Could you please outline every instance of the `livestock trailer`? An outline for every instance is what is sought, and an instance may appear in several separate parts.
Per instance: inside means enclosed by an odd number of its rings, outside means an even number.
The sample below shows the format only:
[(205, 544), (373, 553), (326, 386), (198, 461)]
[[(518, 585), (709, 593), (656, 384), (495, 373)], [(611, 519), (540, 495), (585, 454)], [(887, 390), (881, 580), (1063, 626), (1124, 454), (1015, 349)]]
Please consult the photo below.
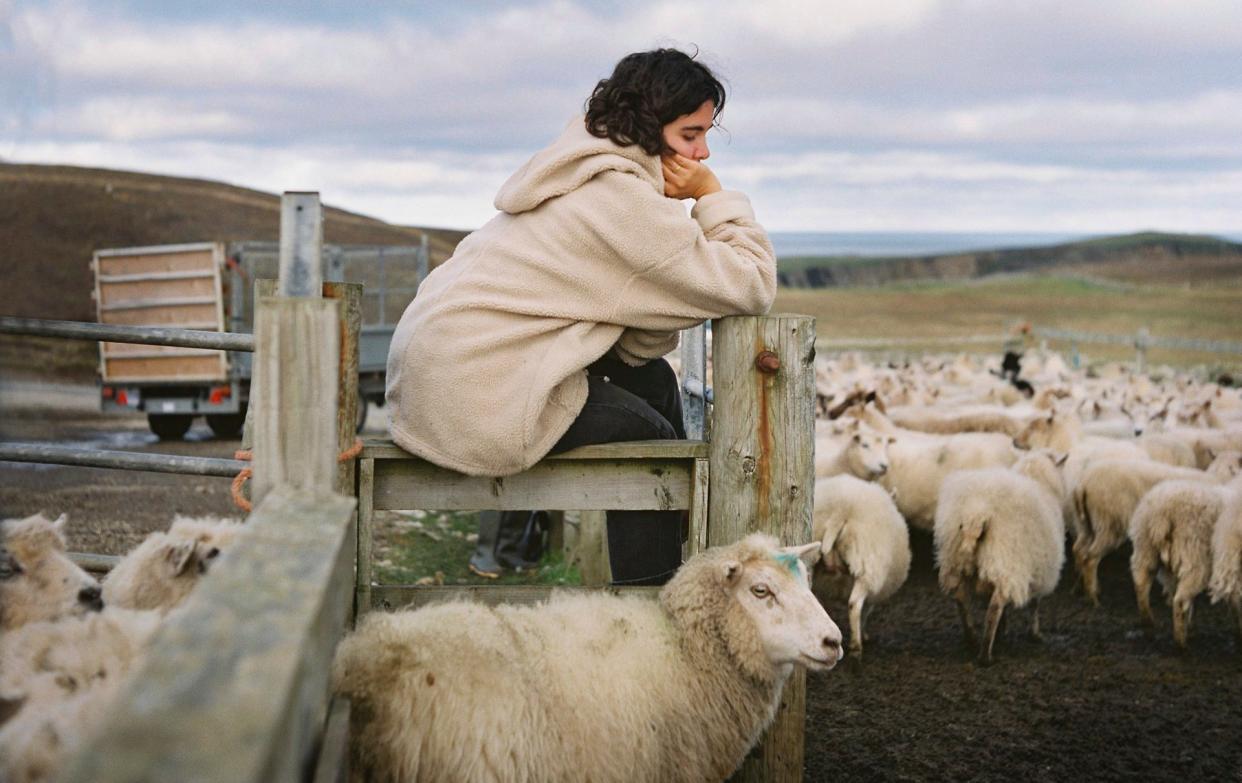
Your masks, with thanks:
[[(97, 320), (101, 323), (252, 333), (255, 279), (278, 277), (279, 245), (275, 242), (245, 241), (228, 243), (216, 242), (96, 250), (92, 262)], [(203, 415), (212, 431), (220, 437), (234, 437), (240, 432), (248, 405), (252, 355), (242, 352), (100, 342), (99, 377), (101, 408), (104, 412), (145, 413), (151, 430), (162, 438), (181, 438), (197, 416)], [(359, 342), (359, 428), (364, 420), (368, 401), (383, 405), (387, 352), (395, 326), (428, 270), (428, 249), (426, 239), (418, 246), (323, 245), (323, 280), (364, 284), (362, 324)]]

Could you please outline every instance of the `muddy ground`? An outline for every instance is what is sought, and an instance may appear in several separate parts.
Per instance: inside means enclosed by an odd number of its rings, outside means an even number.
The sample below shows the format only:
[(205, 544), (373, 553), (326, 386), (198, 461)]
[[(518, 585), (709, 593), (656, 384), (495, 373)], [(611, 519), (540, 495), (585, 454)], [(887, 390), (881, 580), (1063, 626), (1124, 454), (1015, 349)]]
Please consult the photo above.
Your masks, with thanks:
[[(865, 661), (809, 678), (805, 779), (856, 781), (1223, 781), (1242, 783), (1242, 652), (1234, 638), (1234, 623), (1222, 606), (1199, 605), (1189, 654), (1177, 655), (1171, 645), (1167, 606), (1156, 601), (1161, 625), (1153, 639), (1138, 630), (1125, 551), (1107, 558), (1102, 571), (1103, 607), (1089, 610), (1067, 577), (1043, 609), (1044, 643), (1027, 639), (1025, 613), (1014, 614), (997, 649), (997, 662), (990, 668), (977, 667), (963, 648), (956, 610), (936, 587), (929, 536), (914, 535), (915, 562), (908, 585), (871, 616)], [(0, 463), (0, 516), (68, 512), (71, 549), (116, 554), (137, 543), (149, 531), (166, 527), (173, 513), (234, 514), (226, 479)], [(216, 440), (200, 422), (184, 443), (158, 443), (140, 419), (102, 418), (83, 405), (70, 412), (0, 409), (0, 440), (54, 440), (96, 447), (228, 457), (238, 441)], [(844, 605), (831, 604), (830, 613), (845, 627)], [(382, 414), (373, 408), (369, 428), (383, 427)]]

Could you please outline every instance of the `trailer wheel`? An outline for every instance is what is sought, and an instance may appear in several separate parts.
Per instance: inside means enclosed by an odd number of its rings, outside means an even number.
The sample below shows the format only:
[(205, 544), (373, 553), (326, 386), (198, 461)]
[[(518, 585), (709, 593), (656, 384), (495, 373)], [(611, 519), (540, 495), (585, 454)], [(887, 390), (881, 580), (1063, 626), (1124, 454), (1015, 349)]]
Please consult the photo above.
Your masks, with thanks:
[(181, 439), (189, 429), (193, 420), (193, 416), (186, 414), (178, 414), (166, 415), (148, 414), (148, 422), (150, 430), (162, 440), (174, 440)]
[(244, 408), (241, 412), (226, 414), (207, 414), (205, 418), (209, 427), (217, 438), (226, 439), (235, 439), (241, 434), (245, 421), (246, 414)]
[(357, 404), (358, 406), (355, 434), (361, 433), (364, 427), (367, 415), (368, 407), (368, 401), (366, 397), (360, 393)]

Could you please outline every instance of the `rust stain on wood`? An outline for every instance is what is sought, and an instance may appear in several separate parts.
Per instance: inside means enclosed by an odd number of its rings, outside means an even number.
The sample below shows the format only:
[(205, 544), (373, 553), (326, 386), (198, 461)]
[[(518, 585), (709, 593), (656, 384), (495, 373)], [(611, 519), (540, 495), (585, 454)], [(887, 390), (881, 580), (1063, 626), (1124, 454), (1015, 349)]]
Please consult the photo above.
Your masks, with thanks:
[(757, 513), (760, 519), (766, 519), (770, 514), (770, 497), (772, 481), (772, 459), (775, 446), (770, 417), (769, 395), (775, 380), (775, 369), (767, 369), (774, 365), (779, 368), (779, 357), (760, 343), (756, 347), (758, 356), (754, 374), (757, 384), (758, 418), (757, 426), (758, 448), (755, 469), (757, 500)]

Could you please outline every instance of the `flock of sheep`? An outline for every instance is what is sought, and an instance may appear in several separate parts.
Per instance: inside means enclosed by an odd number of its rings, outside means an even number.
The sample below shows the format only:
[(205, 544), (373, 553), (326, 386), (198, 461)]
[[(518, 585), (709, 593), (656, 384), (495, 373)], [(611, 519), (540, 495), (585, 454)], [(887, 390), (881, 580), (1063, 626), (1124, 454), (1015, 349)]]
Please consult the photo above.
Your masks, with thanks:
[(109, 706), (167, 614), (175, 611), (217, 558), (235, 540), (243, 526), (231, 520), (175, 518), (168, 532), (152, 533), (113, 568), (101, 584), (67, 557), (63, 529), (65, 517), (53, 520), (37, 515), (0, 522), (0, 685), (0, 780), (21, 783), (53, 779), (61, 766), (107, 718)]
[[(1151, 623), (1150, 583), (1157, 574), (1171, 600), (1175, 641), (1185, 646), (1195, 597), (1203, 593), (1232, 605), (1242, 631), (1242, 401), (1236, 390), (1174, 377), (1162, 382), (1123, 373), (1088, 379), (1050, 355), (1027, 361), (1022, 379), (1036, 392), (1028, 399), (992, 367), (969, 357), (881, 367), (848, 355), (819, 364), (813, 543), (789, 548), (762, 534), (699, 554), (684, 565), (655, 601), (601, 594), (559, 594), (537, 608), (451, 603), (414, 611), (369, 613), (336, 651), (332, 689), (352, 700), (352, 770), (356, 779), (554, 780), (723, 779), (733, 772), (775, 716), (785, 681), (795, 666), (827, 671), (844, 656), (842, 634), (816, 597), (834, 593), (848, 600), (850, 655), (862, 658), (866, 612), (901, 589), (911, 565), (910, 526), (933, 534), (940, 587), (958, 605), (966, 640), (987, 663), (1006, 608), (1032, 606), (1032, 633), (1039, 634), (1038, 600), (1054, 591), (1064, 566), (1067, 529), (1086, 600), (1099, 603), (1099, 561), (1128, 541), (1140, 616)], [(66, 557), (62, 521), (38, 516), (2, 522), (0, 564), (0, 780), (46, 781), (105, 717), (109, 703), (161, 624), (244, 528), (227, 520), (176, 519), (167, 533), (154, 533), (119, 563), (100, 585)], [(981, 595), (987, 608), (980, 633), (973, 605)]]
[[(1038, 601), (1056, 588), (1063, 567), (1066, 531), (1071, 531), (1073, 560), (1087, 600), (1099, 604), (1099, 560), (1131, 541), (1131, 568), (1141, 620), (1154, 626), (1150, 600), (1153, 576), (1158, 576), (1172, 605), (1174, 641), (1185, 648), (1195, 599), (1204, 592), (1233, 606), (1242, 645), (1242, 402), (1237, 390), (1175, 376), (1159, 382), (1119, 370), (1101, 378), (1070, 371), (1055, 353), (1028, 358), (1022, 378), (1034, 392), (1029, 399), (992, 366), (967, 356), (895, 366), (875, 366), (851, 354), (817, 365), (820, 417), (817, 421), (814, 537), (823, 543), (817, 588), (849, 599), (851, 654), (862, 656), (864, 608), (893, 594), (906, 579), (911, 558), (906, 525), (933, 533), (940, 586), (957, 603), (967, 644), (978, 645), (980, 661), (990, 662), (996, 631), (1006, 608), (1032, 605), (1032, 634), (1039, 635)], [(973, 602), (981, 595), (987, 603), (983, 633), (978, 635)]]

